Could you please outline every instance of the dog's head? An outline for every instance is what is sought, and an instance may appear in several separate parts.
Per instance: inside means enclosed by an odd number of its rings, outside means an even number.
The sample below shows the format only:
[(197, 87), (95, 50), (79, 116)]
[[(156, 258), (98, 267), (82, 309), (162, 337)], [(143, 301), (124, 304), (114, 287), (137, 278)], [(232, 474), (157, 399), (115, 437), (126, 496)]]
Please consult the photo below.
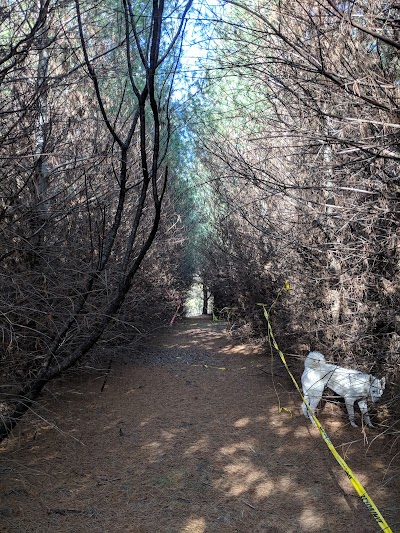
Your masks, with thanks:
[(370, 376), (370, 395), (373, 402), (377, 402), (381, 397), (384, 391), (386, 382), (385, 378), (379, 379), (373, 376)]

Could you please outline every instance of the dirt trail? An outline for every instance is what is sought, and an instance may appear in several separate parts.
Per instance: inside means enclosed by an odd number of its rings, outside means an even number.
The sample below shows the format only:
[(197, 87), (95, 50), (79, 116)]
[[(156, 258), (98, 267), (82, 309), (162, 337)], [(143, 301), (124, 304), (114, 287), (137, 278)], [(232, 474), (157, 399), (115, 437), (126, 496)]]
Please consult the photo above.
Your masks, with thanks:
[[(251, 347), (233, 344), (224, 334), (223, 327), (203, 320), (183, 320), (141, 349), (125, 347), (109, 352), (103, 364), (106, 370), (110, 357), (113, 363), (105, 381), (105, 372), (90, 372), (78, 378), (76, 373), (51, 386), (40, 403), (39, 412), (47, 421), (32, 417), (23, 422), (13, 438), (2, 445), (0, 457), (0, 532), (135, 532), (139, 533), (286, 532), (345, 532), (362, 533), (380, 531), (317, 433), (300, 413), (298, 396), (278, 360), (272, 362)], [(339, 408), (329, 405), (324, 410), (321, 419), (332, 439), (366, 488), (394, 531), (400, 531), (399, 465), (390, 439), (381, 437), (368, 448), (360, 431), (349, 427)], [(278, 411), (278, 396), (281, 405), (289, 410)], [(369, 440), (378, 433), (368, 432)], [(274, 368), (274, 385), (270, 374)]]

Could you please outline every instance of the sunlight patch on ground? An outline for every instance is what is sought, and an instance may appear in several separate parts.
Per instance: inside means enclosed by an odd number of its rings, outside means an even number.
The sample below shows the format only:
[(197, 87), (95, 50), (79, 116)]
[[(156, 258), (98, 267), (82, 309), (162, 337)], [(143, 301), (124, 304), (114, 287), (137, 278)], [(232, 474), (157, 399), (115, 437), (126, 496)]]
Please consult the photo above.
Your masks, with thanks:
[(164, 440), (168, 442), (169, 441), (174, 440), (174, 441), (178, 439), (180, 434), (181, 434), (184, 432), (180, 429), (173, 429), (171, 430), (162, 430), (161, 435)]
[(192, 518), (188, 519), (187, 523), (183, 528), (180, 533), (204, 533), (206, 529), (206, 524), (205, 519), (201, 517), (202, 518)]
[[(347, 476), (342, 470), (339, 474), (337, 481), (339, 485), (342, 489), (344, 493), (354, 495), (354, 489)], [(358, 480), (367, 490), (368, 476), (362, 473), (358, 472), (357, 473), (353, 471), (354, 475)]]
[(279, 405), (274, 405), (270, 410), (269, 424), (274, 427), (274, 431), (277, 435), (281, 436), (285, 436), (292, 432), (293, 428), (291, 424), (295, 416), (295, 410), (293, 409), (293, 405), (288, 406), (284, 405), (281, 406), (282, 410), (279, 411)]
[(239, 419), (232, 425), (237, 428), (241, 428), (247, 426), (250, 422), (250, 418), (246, 417)]
[(275, 422), (271, 422), (271, 423), (276, 429), (274, 430), (276, 435), (283, 437), (288, 435), (292, 433), (292, 432), (291, 428), (287, 426), (282, 424), (278, 424)]
[(256, 445), (254, 441), (254, 439), (250, 440), (241, 442), (227, 446), (222, 447), (219, 451), (222, 456), (230, 456), (236, 454), (237, 452), (241, 452), (245, 451), (246, 452), (250, 451), (254, 453), (255, 453), (254, 448)]
[(287, 492), (293, 489), (293, 480), (291, 476), (287, 475), (285, 476), (284, 476), (275, 483), (275, 487), (279, 489), (279, 490), (283, 492)]
[(142, 448), (146, 453), (147, 451), (147, 460), (151, 462), (158, 461), (163, 454), (163, 449), (160, 443), (155, 441), (143, 445)]
[[(291, 494), (301, 501), (305, 495), (305, 491), (300, 490), (293, 482), (293, 478), (289, 475), (282, 476), (280, 479), (275, 480), (270, 477), (267, 471), (256, 467), (249, 461), (244, 460), (224, 466), (225, 475), (214, 485), (217, 489), (223, 491), (229, 497), (238, 497), (247, 494), (252, 493), (254, 498), (261, 501), (277, 494)], [(308, 516), (304, 516), (304, 523), (310, 521)], [(313, 529), (304, 529), (311, 531)]]
[(143, 445), (144, 450), (145, 449), (152, 450), (158, 450), (160, 447), (161, 446), (159, 442), (155, 442), (156, 441)]
[[(330, 430), (332, 432), (337, 431), (343, 428), (345, 424), (344, 424), (342, 420), (335, 420), (329, 419), (329, 421), (327, 419), (325, 422), (325, 426), (329, 422), (329, 432)], [(331, 415), (334, 416), (335, 416), (335, 414)]]
[(240, 344), (232, 344), (221, 349), (220, 351), (223, 353), (238, 355), (253, 356), (262, 354), (261, 346), (255, 346)]
[(226, 474), (223, 479), (217, 482), (217, 488), (226, 491), (228, 496), (238, 496), (258, 487), (260, 487), (260, 490), (264, 497), (270, 494), (273, 488), (273, 483), (265, 478), (266, 476), (264, 472), (254, 467), (251, 463), (244, 461), (243, 462), (228, 465), (223, 468)]
[(381, 460), (375, 460), (373, 463), (374, 468), (377, 469), (381, 469), (383, 472), (387, 467), (387, 465)]
[(257, 498), (262, 499), (269, 497), (273, 491), (274, 484), (270, 481), (266, 481), (259, 483), (255, 489), (255, 494)]
[(187, 448), (184, 454), (186, 456), (190, 456), (195, 454), (199, 452), (208, 452), (210, 444), (209, 440), (209, 436), (205, 436), (201, 438), (196, 442)]
[(311, 428), (307, 426), (300, 426), (302, 427), (298, 427), (293, 433), (295, 437), (299, 439), (302, 438), (309, 438), (310, 436), (315, 437), (318, 435), (316, 434), (311, 435), (309, 429)]
[(325, 522), (322, 516), (315, 513), (315, 511), (308, 509), (302, 511), (300, 518), (300, 524), (304, 531), (320, 531), (323, 526)]

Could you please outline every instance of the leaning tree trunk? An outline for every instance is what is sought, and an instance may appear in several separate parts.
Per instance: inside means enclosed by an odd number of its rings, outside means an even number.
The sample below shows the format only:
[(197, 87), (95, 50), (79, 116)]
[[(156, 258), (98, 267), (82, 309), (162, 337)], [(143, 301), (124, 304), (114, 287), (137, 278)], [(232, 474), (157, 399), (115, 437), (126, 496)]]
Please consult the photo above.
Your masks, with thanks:
[[(110, 116), (102, 90), (101, 78), (90, 58), (88, 47), (87, 28), (91, 27), (81, 14), (80, 0), (75, 0), (78, 27), (85, 68), (94, 89), (100, 114), (113, 146), (113, 152), (118, 154), (119, 170), (112, 168), (117, 190), (114, 214), (109, 227), (105, 228), (99, 246), (97, 263), (92, 265), (86, 281), (78, 291), (81, 297), (74, 303), (69, 318), (58, 329), (52, 341), (47, 343), (48, 351), (41, 356), (42, 364), (40, 368), (8, 403), (9, 409), (2, 416), (0, 427), (0, 438), (6, 437), (22, 416), (29, 409), (46, 384), (76, 363), (96, 344), (112, 319), (121, 307), (139, 269), (154, 240), (160, 223), (161, 211), (167, 183), (168, 173), (167, 159), (171, 129), (170, 124), (170, 99), (175, 70), (171, 68), (171, 61), (177, 64), (179, 54), (174, 56), (164, 69), (163, 63), (170, 57), (183, 30), (185, 17), (193, 1), (188, 0), (168, 45), (164, 42), (162, 51), (160, 47), (164, 21), (164, 2), (153, 0), (151, 12), (137, 15), (133, 10), (132, 4), (122, 0), (122, 11), (125, 23), (126, 69), (133, 97), (128, 100), (132, 108), (129, 113), (130, 123), (125, 120), (118, 121), (121, 108), (126, 105), (125, 92), (121, 97), (120, 105), (111, 106), (111, 110), (117, 109), (115, 116)], [(107, 293), (107, 300), (98, 314), (100, 318), (87, 328), (84, 315), (90, 302), (98, 306), (97, 296), (101, 276), (112, 264), (116, 279), (112, 294)], [(132, 64), (132, 51), (134, 47), (142, 65), (136, 71), (145, 71), (140, 82)], [(77, 345), (68, 349), (70, 337), (84, 339)], [(134, 209), (128, 199), (133, 188), (136, 192)], [(140, 168), (140, 174), (130, 173), (131, 168)], [(41, 170), (40, 176), (45, 178), (43, 166), (38, 166)], [(143, 33), (143, 27), (148, 29), (147, 39)], [(160, 95), (160, 86), (166, 90)], [(170, 26), (165, 33), (171, 35)], [(144, 15), (146, 22), (140, 19)], [(122, 241), (121, 232), (125, 237)], [(45, 180), (42, 185), (46, 188)]]

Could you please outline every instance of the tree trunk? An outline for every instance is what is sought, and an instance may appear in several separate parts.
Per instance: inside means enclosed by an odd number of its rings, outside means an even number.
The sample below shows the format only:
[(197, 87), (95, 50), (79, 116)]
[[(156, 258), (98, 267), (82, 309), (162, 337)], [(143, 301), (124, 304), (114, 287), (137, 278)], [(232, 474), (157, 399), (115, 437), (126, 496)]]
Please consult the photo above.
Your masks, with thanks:
[(203, 315), (207, 315), (208, 313), (208, 307), (209, 295), (207, 286), (204, 282), (203, 284), (203, 308), (202, 313)]

